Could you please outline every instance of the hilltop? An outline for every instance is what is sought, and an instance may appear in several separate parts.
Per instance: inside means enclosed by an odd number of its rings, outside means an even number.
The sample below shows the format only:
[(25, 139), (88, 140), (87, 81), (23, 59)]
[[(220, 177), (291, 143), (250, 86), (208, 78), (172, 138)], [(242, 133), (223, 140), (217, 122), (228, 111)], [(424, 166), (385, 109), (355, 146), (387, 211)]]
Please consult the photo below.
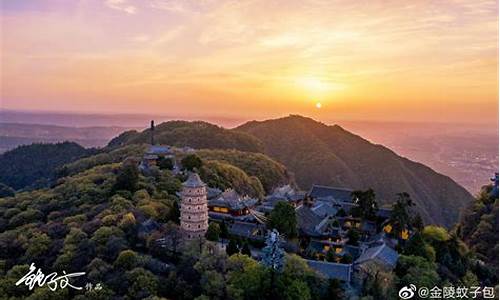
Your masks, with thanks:
[(417, 208), (427, 222), (449, 226), (457, 222), (460, 210), (473, 200), (472, 196), (462, 187), (448, 177), (438, 173), (423, 164), (417, 163), (400, 156), (382, 145), (373, 144), (359, 136), (351, 133), (336, 125), (329, 126), (311, 119), (300, 116), (290, 116), (284, 118), (259, 122), (254, 121), (243, 124), (234, 130), (247, 133), (256, 137), (263, 143), (265, 148), (264, 153), (284, 164), (295, 176), (297, 183), (303, 188), (308, 188), (312, 183), (346, 187), (354, 189), (362, 189), (373, 188), (377, 195), (379, 202), (383, 204), (389, 204), (393, 202), (395, 194), (399, 191), (407, 191), (416, 202)]
[[(186, 146), (192, 147), (198, 149), (233, 149), (250, 152), (263, 152), (264, 147), (260, 140), (246, 133), (227, 129), (222, 127), (205, 122), (199, 121), (192, 122), (182, 121), (170, 121), (159, 124), (155, 129), (155, 143), (164, 144), (181, 147)], [(129, 144), (150, 143), (150, 128), (140, 132), (133, 130), (125, 132), (110, 141), (108, 147), (117, 147)]]

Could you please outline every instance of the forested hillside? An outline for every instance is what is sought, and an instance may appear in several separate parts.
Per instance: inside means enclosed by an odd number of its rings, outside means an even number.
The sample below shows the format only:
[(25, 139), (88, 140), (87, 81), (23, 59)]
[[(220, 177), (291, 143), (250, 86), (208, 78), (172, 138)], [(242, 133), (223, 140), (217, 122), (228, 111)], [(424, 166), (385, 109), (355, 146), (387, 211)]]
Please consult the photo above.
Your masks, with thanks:
[(287, 184), (293, 181), (285, 166), (273, 160), (264, 154), (256, 153), (243, 152), (235, 150), (201, 150), (196, 153), (204, 159), (211, 160), (216, 160), (233, 165), (245, 171), (248, 175), (257, 177), (260, 181), (266, 193), (270, 193), (276, 187)]
[(393, 203), (395, 194), (401, 191), (409, 193), (416, 203), (417, 209), (425, 220), (430, 223), (450, 226), (457, 222), (460, 210), (470, 203), (474, 198), (462, 187), (449, 178), (436, 172), (422, 164), (413, 162), (398, 155), (381, 145), (376, 145), (369, 142), (360, 137), (350, 133), (337, 125), (329, 126), (301, 116), (291, 116), (285, 118), (260, 122), (254, 121), (240, 126), (235, 130), (252, 134), (261, 140), (265, 148), (264, 153), (284, 164), (294, 175), (296, 180), (300, 187), (307, 189), (313, 184), (331, 185), (356, 189), (364, 189), (373, 188), (382, 204)]
[[(199, 149), (207, 148), (208, 149), (234, 149), (242, 151), (259, 152), (263, 150), (261, 142), (256, 138), (246, 133), (229, 130), (206, 122), (169, 121), (156, 126), (155, 131), (155, 143), (182, 147), (187, 146)], [(150, 128), (141, 132), (133, 131), (127, 131), (110, 141), (108, 147), (113, 147), (131, 144), (150, 143)]]
[[(185, 178), (184, 174), (175, 175), (169, 170), (157, 169), (151, 176), (145, 177), (138, 171), (137, 162), (145, 149), (144, 145), (132, 145), (84, 158), (65, 165), (61, 168), (66, 176), (59, 178), (51, 188), (19, 193), (12, 197), (0, 197), (0, 295), (13, 299), (111, 299), (125, 296), (129, 299), (142, 299), (149, 296), (159, 296), (171, 299), (192, 299), (198, 296), (216, 299), (251, 299), (268, 297), (271, 272), (248, 256), (238, 254), (229, 258), (227, 254), (208, 242), (200, 252), (198, 245), (193, 245), (183, 251), (167, 251), (154, 241), (168, 234), (172, 241), (181, 234), (176, 224), (179, 220), (179, 200), (177, 195)], [(259, 178), (268, 173), (274, 176), (265, 183), (270, 187), (287, 182), (285, 168), (262, 154), (205, 150), (200, 153), (202, 160), (198, 171), (210, 187), (233, 188), (240, 192), (262, 197), (265, 191)], [(276, 278), (280, 283), (280, 291), (291, 295), (300, 292), (314, 295), (314, 299), (329, 299), (341, 289), (336, 284), (330, 292), (329, 281), (313, 272), (298, 256), (289, 256), (283, 274)], [(87, 282), (103, 285), (103, 290), (79, 291), (67, 288), (50, 291), (47, 286), (31, 290), (14, 284), (28, 269), (31, 262), (44, 270), (74, 272), (86, 271), (85, 279), (75, 278), (70, 282), (76, 286), (84, 286)], [(148, 231), (145, 224), (158, 223), (153, 231)], [(239, 162), (241, 169), (229, 162)], [(256, 173), (250, 176), (247, 171)], [(253, 278), (260, 278), (257, 283)]]
[(471, 249), (475, 251), (479, 258), (484, 261), (489, 265), (498, 267), (499, 249), (499, 216), (498, 212), (499, 204), (499, 200), (492, 191), (493, 187), (490, 185), (484, 187), (477, 197), (476, 201), (469, 206), (463, 213), (457, 230), (460, 236)]
[(91, 154), (95, 152), (95, 150), (85, 148), (73, 142), (65, 142), (53, 144), (36, 144), (20, 146), (12, 150), (0, 155), (0, 182), (16, 190), (27, 187), (36, 188), (45, 186), (55, 178), (57, 169), (67, 163)]

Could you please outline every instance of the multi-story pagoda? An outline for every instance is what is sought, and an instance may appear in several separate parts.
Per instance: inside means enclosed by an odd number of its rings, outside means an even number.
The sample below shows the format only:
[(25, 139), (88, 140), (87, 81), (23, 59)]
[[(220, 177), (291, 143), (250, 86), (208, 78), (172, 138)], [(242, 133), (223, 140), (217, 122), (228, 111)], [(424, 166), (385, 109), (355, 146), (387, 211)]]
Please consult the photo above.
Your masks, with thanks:
[(183, 183), (183, 187), (181, 193), (180, 223), (187, 239), (195, 239), (204, 237), (208, 227), (208, 216), (207, 195), (206, 186), (196, 173), (190, 173), (188, 180)]

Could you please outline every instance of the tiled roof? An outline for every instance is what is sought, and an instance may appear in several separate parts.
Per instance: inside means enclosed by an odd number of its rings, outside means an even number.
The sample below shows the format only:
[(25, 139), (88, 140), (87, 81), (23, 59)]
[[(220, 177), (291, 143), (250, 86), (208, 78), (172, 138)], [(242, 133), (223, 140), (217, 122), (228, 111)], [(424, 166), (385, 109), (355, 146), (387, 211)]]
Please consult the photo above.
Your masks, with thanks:
[(392, 209), (388, 208), (379, 208), (377, 212), (376, 211), (376, 216), (378, 217), (385, 218), (389, 218), (392, 212)]
[(172, 152), (170, 146), (164, 145), (153, 145), (148, 149), (147, 153), (150, 154), (164, 155), (173, 153)]
[(311, 240), (308, 245), (308, 248), (317, 252), (323, 252), (325, 244), (321, 241), (315, 240)]
[(213, 188), (207, 187), (207, 197), (208, 199), (212, 199), (217, 197), (221, 195), (222, 193), (222, 191), (221, 190), (217, 188)]
[(309, 207), (303, 205), (296, 209), (298, 223), (299, 227), (305, 234), (314, 236), (319, 234), (316, 231), (316, 226), (318, 226), (324, 218), (321, 217), (315, 214)]
[(249, 237), (255, 236), (254, 235), (254, 233), (259, 230), (259, 225), (255, 223), (241, 222), (234, 222), (229, 228), (229, 233), (240, 236)]
[(362, 229), (363, 231), (375, 233), (377, 229), (377, 226), (375, 222), (367, 221), (363, 221), (362, 224)]
[(286, 202), (290, 201), (289, 200), (289, 199), (285, 197), (270, 195), (272, 196), (267, 196), (264, 200), (264, 204), (268, 206), (272, 206), (274, 207), (277, 203), (281, 201)]
[(332, 198), (337, 201), (344, 202), (352, 202), (351, 194), (352, 190), (350, 189), (334, 187), (317, 185), (313, 185), (308, 195), (315, 199), (320, 198)]
[(183, 184), (183, 186), (188, 187), (200, 187), (205, 186), (205, 183), (202, 181), (197, 173), (192, 172), (191, 174), (190, 172), (188, 179)]
[(329, 279), (337, 279), (346, 282), (350, 282), (351, 278), (351, 269), (352, 265), (346, 264), (334, 263), (321, 261), (306, 260), (309, 267), (322, 274)]
[(281, 197), (286, 197), (295, 193), (295, 191), (292, 187), (291, 185), (283, 185), (285, 186), (278, 187), (273, 190), (272, 196)]
[(350, 254), (353, 259), (357, 259), (360, 255), (361, 252), (361, 248), (359, 246), (355, 246), (346, 244), (345, 246), (344, 244), (343, 250), (346, 254)]
[(242, 209), (246, 207), (252, 207), (256, 205), (258, 201), (257, 199), (246, 197), (241, 197), (236, 191), (232, 190), (227, 190), (221, 194), (218, 198), (211, 200), (207, 203), (211, 206), (215, 206), (226, 207), (231, 209), (236, 210)]
[(321, 217), (334, 216), (335, 216), (338, 210), (338, 209), (331, 204), (332, 203), (322, 202), (317, 202), (311, 209), (315, 214)]
[(392, 268), (396, 266), (399, 256), (397, 252), (384, 243), (374, 247), (369, 248), (363, 253), (361, 255), (355, 262), (355, 264), (361, 264), (371, 260), (375, 260), (379, 262)]

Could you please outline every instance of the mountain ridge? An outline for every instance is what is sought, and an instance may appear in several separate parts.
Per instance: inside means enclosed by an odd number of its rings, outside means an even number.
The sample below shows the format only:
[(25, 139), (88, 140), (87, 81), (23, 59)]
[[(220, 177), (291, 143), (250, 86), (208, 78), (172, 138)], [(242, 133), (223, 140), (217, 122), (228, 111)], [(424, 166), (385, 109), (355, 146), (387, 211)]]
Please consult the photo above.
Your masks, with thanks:
[[(155, 138), (156, 142), (179, 146), (188, 146), (198, 149), (235, 149), (240, 151), (262, 153), (283, 164), (294, 178), (300, 188), (307, 189), (313, 184), (329, 185), (353, 189), (374, 189), (381, 205), (391, 205), (397, 193), (407, 192), (415, 199), (416, 207), (426, 222), (449, 226), (457, 222), (460, 210), (473, 200), (473, 196), (450, 178), (436, 172), (427, 166), (410, 160), (381, 145), (372, 143), (359, 136), (348, 131), (338, 125), (327, 125), (307, 117), (291, 115), (286, 117), (262, 121), (250, 121), (232, 129), (228, 129), (205, 122), (168, 121), (155, 127)], [(109, 146), (143, 143), (149, 141), (150, 131), (147, 129), (142, 132), (127, 132), (112, 140)]]
[[(427, 166), (400, 156), (393, 151), (379, 144), (374, 144), (357, 135), (350, 132), (338, 125), (327, 125), (309, 118), (295, 115), (282, 118), (263, 121), (252, 121), (239, 126), (235, 130), (247, 132), (259, 138), (264, 144), (266, 148), (265, 154), (284, 164), (295, 176), (296, 181), (303, 189), (315, 183), (358, 189), (374, 188), (381, 204), (391, 204), (396, 193), (405, 191), (414, 197), (418, 210), (427, 222), (450, 226), (458, 220), (459, 211), (473, 200), (472, 196), (462, 187), (447, 176), (438, 173)], [(450, 199), (456, 199), (455, 203), (450, 202)], [(321, 152), (327, 152), (326, 156)]]

